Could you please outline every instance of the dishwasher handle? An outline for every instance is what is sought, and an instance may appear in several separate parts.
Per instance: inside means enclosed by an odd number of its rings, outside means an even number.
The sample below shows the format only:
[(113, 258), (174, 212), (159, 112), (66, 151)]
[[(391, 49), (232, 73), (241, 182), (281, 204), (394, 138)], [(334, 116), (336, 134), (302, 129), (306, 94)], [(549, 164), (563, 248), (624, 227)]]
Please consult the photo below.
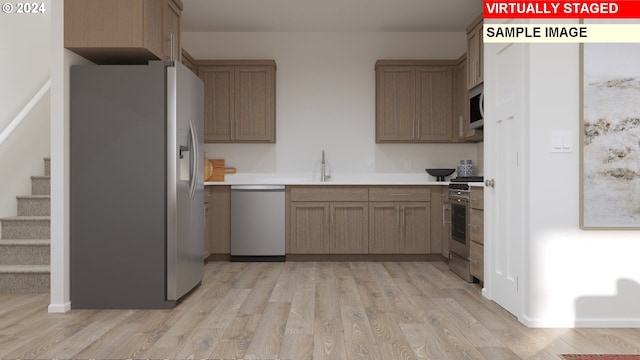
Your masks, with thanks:
[(231, 185), (231, 190), (257, 191), (262, 191), (281, 190), (285, 190), (285, 185)]

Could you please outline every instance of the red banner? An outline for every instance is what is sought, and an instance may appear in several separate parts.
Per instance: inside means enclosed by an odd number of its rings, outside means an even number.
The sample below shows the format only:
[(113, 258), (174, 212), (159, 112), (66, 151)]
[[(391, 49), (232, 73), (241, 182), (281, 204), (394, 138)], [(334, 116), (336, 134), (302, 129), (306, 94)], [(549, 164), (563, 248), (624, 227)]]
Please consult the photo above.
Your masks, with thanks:
[(500, 0), (484, 0), (484, 19), (497, 18), (577, 18), (595, 18), (612, 19), (616, 18), (620, 19), (624, 18), (629, 19), (640, 18), (640, 1), (630, 0), (606, 1), (536, 1), (513, 0), (511, 1)]

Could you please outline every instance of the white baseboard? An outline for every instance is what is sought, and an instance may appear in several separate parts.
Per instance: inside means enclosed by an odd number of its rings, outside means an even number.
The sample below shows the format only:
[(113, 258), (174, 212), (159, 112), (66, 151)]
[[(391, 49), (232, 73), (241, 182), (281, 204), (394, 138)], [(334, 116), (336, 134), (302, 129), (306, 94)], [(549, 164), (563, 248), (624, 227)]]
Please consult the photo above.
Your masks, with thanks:
[(524, 325), (530, 328), (640, 328), (640, 318), (593, 318), (571, 319), (549, 319), (539, 318), (535, 319), (524, 316), (522, 320)]
[(71, 305), (70, 301), (62, 304), (50, 304), (48, 307), (48, 312), (51, 313), (63, 313), (68, 311), (71, 309)]

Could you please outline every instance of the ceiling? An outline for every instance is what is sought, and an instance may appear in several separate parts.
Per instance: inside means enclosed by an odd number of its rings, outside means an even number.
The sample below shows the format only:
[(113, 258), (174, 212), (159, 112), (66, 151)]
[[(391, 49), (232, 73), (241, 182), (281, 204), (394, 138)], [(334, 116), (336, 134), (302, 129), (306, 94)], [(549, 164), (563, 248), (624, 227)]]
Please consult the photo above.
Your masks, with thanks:
[(328, 31), (345, 32), (353, 31), (376, 32), (412, 32), (463, 31), (482, 11), (482, 0), (182, 0), (184, 7), (182, 15), (182, 30), (186, 32), (283, 32)]

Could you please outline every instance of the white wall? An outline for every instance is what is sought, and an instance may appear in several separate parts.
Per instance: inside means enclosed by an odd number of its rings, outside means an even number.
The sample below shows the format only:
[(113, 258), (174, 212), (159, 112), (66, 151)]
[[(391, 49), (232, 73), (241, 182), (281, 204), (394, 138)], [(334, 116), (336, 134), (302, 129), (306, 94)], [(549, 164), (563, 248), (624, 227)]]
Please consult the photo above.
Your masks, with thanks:
[[(265, 33), (226, 33), (183, 33), (182, 45), (195, 59), (273, 59), (277, 62), (276, 83), (276, 144), (209, 144), (204, 147), (208, 158), (224, 158), (229, 166), (236, 166), (239, 172), (254, 173), (317, 173), (322, 150), (325, 150), (335, 178), (348, 173), (424, 173), (424, 169), (430, 167), (455, 167), (461, 159), (471, 159), (477, 163), (478, 146), (471, 144), (375, 144), (375, 78), (374, 65), (377, 59), (458, 59), (466, 50), (466, 33), (341, 33), (337, 32)], [(376, 160), (373, 167), (367, 163), (372, 156)]]
[(56, 1), (52, 10), (51, 30), (52, 44), (50, 51), (51, 63), (51, 155), (52, 159), (51, 168), (52, 173), (51, 180), (51, 287), (49, 312), (64, 312), (70, 310), (70, 256), (69, 235), (70, 231), (69, 222), (69, 185), (70, 181), (69, 170), (69, 127), (70, 67), (75, 64), (87, 64), (91, 62), (64, 48), (64, 1)]
[[(574, 326), (640, 326), (640, 269), (637, 258), (640, 253), (640, 231), (584, 231), (579, 229), (579, 145), (579, 133), (581, 129), (579, 117), (579, 44), (530, 44), (530, 95), (529, 154), (530, 165), (529, 242), (525, 252), (529, 262), (525, 317), (529, 325), (542, 327), (553, 326), (569, 327)], [(572, 131), (574, 151), (566, 154), (551, 153), (551, 131)]]
[[(50, 77), (50, 1), (44, 1), (46, 11), (42, 14), (21, 14), (0, 12), (0, 49), (0, 113), (0, 133), (5, 129)], [(30, 175), (44, 175), (44, 165), (43, 158), (49, 156), (49, 94), (46, 94), (43, 98), (27, 116), (22, 123), (0, 147), (0, 217), (16, 216), (16, 195), (31, 195), (31, 186)]]

